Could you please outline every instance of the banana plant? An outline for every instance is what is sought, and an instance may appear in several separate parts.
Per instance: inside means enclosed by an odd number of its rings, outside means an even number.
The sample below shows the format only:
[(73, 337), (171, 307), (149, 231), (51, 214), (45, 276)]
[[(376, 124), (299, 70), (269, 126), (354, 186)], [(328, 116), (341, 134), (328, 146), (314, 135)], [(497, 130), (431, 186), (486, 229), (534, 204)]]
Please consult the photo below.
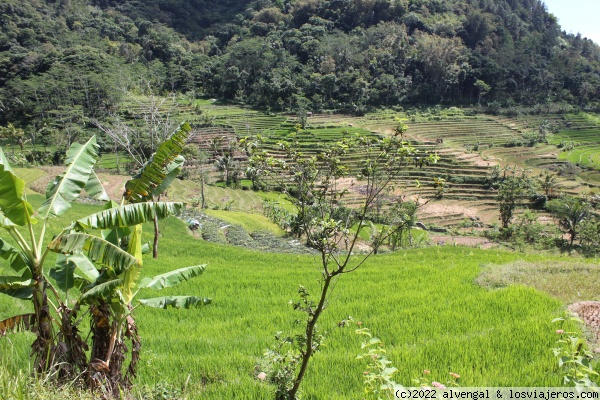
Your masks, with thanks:
[[(181, 171), (185, 159), (180, 154), (185, 146), (191, 128), (187, 123), (183, 123), (170, 138), (161, 143), (157, 150), (145, 164), (136, 176), (126, 183), (123, 197), (123, 201), (130, 203), (136, 203), (148, 201), (157, 201), (166, 190)], [(159, 235), (158, 220), (154, 218), (154, 228), (153, 257), (158, 259), (158, 241)]]
[[(71, 225), (72, 230), (58, 237), (50, 243), (49, 249), (64, 257), (52, 273), (59, 287), (66, 291), (78, 286), (82, 293), (73, 309), (89, 307), (92, 320), (92, 344), (87, 382), (91, 388), (101, 385), (110, 392), (118, 394), (119, 389), (130, 385), (139, 359), (140, 340), (132, 313), (135, 307), (134, 300), (141, 289), (161, 289), (171, 287), (198, 276), (204, 272), (206, 265), (201, 265), (177, 269), (154, 277), (141, 279), (143, 246), (142, 241), (142, 225), (134, 222), (147, 221), (177, 212), (178, 203), (158, 203), (138, 203), (108, 209), (77, 221)], [(187, 308), (203, 306), (210, 303), (210, 299), (188, 296), (168, 296), (138, 300), (138, 304), (158, 308)], [(121, 250), (119, 246), (83, 231), (97, 229), (102, 231), (102, 236), (115, 239), (119, 236), (110, 231), (126, 228), (132, 224), (127, 250)], [(131, 341), (132, 357), (127, 369), (123, 371), (127, 339)], [(102, 262), (98, 256), (109, 252), (101, 250), (101, 246), (109, 246), (116, 255)], [(144, 216), (127, 223), (127, 215)], [(95, 269), (91, 262), (105, 266), (100, 270)], [(111, 260), (119, 259), (117, 263), (111, 264)]]
[[(135, 376), (135, 365), (139, 358), (140, 342), (132, 312), (135, 306), (133, 302), (139, 290), (167, 288), (199, 275), (206, 269), (204, 265), (179, 269), (151, 278), (141, 279), (143, 246), (141, 240), (143, 223), (160, 219), (180, 212), (185, 206), (181, 203), (155, 202), (154, 194), (164, 191), (184, 161), (179, 155), (190, 127), (184, 123), (163, 145), (137, 177), (128, 182), (121, 205), (110, 201), (94, 171), (98, 147), (95, 136), (82, 145), (74, 144), (67, 153), (66, 170), (47, 187), (46, 198), (35, 218), (31, 204), (26, 199), (24, 181), (16, 176), (0, 147), (0, 226), (12, 237), (13, 245), (0, 238), (0, 257), (6, 261), (13, 274), (0, 277), (0, 293), (33, 302), (33, 313), (16, 316), (0, 321), (0, 335), (29, 329), (37, 335), (32, 346), (36, 369), (41, 372), (56, 370), (54, 377), (83, 377), (90, 388), (105, 384), (114, 395)], [(49, 219), (62, 217), (84, 190), (97, 200), (108, 200), (103, 210), (70, 223), (45, 246), (46, 229)], [(189, 308), (208, 304), (211, 300), (190, 296), (176, 296), (139, 300), (143, 306)], [(81, 309), (89, 314), (91, 335), (91, 354), (86, 340), (79, 335)], [(132, 341), (132, 357), (127, 373), (121, 371), (126, 352), (125, 337)], [(50, 268), (44, 265), (50, 252), (57, 253), (56, 264)], [(68, 300), (69, 291), (76, 291), (76, 300), (72, 308)], [(36, 236), (35, 223), (41, 224)], [(100, 236), (91, 233), (100, 230)]]
[[(97, 145), (95, 135), (84, 144), (73, 144), (67, 153), (66, 169), (49, 184), (46, 193), (46, 199), (38, 211), (38, 216), (34, 218), (33, 208), (26, 198), (24, 181), (17, 176), (0, 148), (0, 223), (16, 244), (16, 248), (2, 239), (1, 257), (5, 259), (16, 275), (0, 277), (0, 292), (21, 299), (32, 299), (34, 311), (33, 316), (23, 316), (3, 321), (5, 329), (20, 330), (26, 325), (15, 323), (30, 320), (30, 328), (36, 333), (36, 339), (32, 346), (35, 357), (35, 364), (38, 371), (45, 371), (56, 362), (58, 348), (53, 323), (54, 319), (49, 308), (48, 291), (55, 291), (45, 274), (44, 265), (49, 249), (44, 247), (47, 224), (50, 219), (60, 217), (70, 209), (72, 202), (78, 198), (85, 188), (95, 199), (104, 200), (108, 198), (93, 170), (97, 157)], [(41, 220), (41, 231), (37, 237), (33, 226), (38, 223), (37, 219)], [(62, 299), (57, 295), (56, 310), (64, 306)]]

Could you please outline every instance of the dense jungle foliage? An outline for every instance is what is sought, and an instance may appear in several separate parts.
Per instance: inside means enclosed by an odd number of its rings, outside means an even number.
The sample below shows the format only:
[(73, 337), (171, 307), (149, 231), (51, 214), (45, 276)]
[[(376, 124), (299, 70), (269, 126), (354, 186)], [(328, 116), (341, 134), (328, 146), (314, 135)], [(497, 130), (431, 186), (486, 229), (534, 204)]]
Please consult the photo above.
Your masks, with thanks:
[(0, 126), (10, 122), (22, 127), (39, 130), (48, 119), (64, 125), (77, 125), (87, 117), (98, 118), (115, 108), (124, 92), (163, 93), (179, 92), (241, 102), (275, 111), (301, 108), (314, 110), (333, 109), (361, 113), (371, 107), (403, 104), (536, 104), (561, 103), (594, 109), (600, 106), (600, 46), (585, 38), (561, 31), (556, 19), (540, 0), (216, 0), (33, 0), (29, 1), (5, 0), (0, 3)]

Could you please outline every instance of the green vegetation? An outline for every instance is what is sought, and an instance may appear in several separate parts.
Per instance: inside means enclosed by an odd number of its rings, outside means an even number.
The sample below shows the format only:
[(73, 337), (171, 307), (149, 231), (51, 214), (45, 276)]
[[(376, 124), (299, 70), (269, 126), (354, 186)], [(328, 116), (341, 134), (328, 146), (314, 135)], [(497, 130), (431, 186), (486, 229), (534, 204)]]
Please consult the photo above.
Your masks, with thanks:
[(206, 214), (233, 224), (241, 225), (247, 232), (268, 231), (280, 236), (284, 233), (282, 230), (264, 216), (256, 214), (250, 214), (245, 212), (237, 211), (206, 210)]
[(600, 150), (600, 127), (596, 125), (592, 127), (582, 128), (576, 130), (570, 129), (561, 130), (558, 134), (554, 136), (552, 142), (561, 148), (560, 158), (581, 166), (600, 170), (600, 160), (598, 154)]
[[(556, 334), (560, 334), (560, 338), (557, 342), (557, 347), (553, 349), (554, 354), (558, 361), (558, 366), (563, 376), (563, 382), (565, 386), (574, 386), (580, 388), (598, 388), (597, 381), (600, 375), (594, 368), (594, 353), (585, 348), (586, 340), (579, 336), (577, 332), (565, 332), (565, 329), (558, 329)], [(568, 328), (573, 325), (571, 322), (582, 323), (580, 318), (571, 315), (566, 317), (559, 317), (552, 321), (561, 323), (561, 328)]]
[[(265, 362), (269, 367), (265, 378), (276, 387), (275, 397), (279, 400), (294, 400), (300, 397), (301, 385), (308, 371), (309, 363), (321, 348), (324, 338), (318, 329), (318, 322), (330, 300), (333, 287), (337, 287), (342, 275), (357, 271), (372, 254), (376, 254), (379, 247), (385, 240), (414, 226), (415, 205), (410, 212), (401, 212), (402, 200), (388, 195), (388, 189), (396, 177), (410, 164), (424, 165), (438, 161), (436, 156), (421, 155), (399, 137), (405, 127), (398, 126), (398, 136), (382, 138), (366, 135), (344, 133), (331, 144), (322, 145), (319, 152), (315, 155), (306, 150), (307, 146), (297, 137), (304, 134), (302, 123), (297, 125), (291, 141), (279, 141), (278, 146), (282, 153), (278, 158), (273, 157), (260, 136), (243, 138), (242, 143), (250, 154), (249, 168), (259, 172), (258, 178), (268, 179), (282, 189), (296, 210), (288, 222), (290, 232), (300, 238), (306, 238), (307, 245), (320, 254), (319, 277), (320, 290), (313, 299), (302, 285), (298, 290), (300, 301), (294, 303), (294, 310), (302, 312), (301, 333), (296, 332), (287, 337), (277, 333), (277, 344), (267, 353)], [(388, 226), (376, 239), (371, 251), (362, 256), (353, 255), (358, 248), (360, 233), (375, 216), (372, 209), (378, 206), (386, 208), (388, 218), (382, 217)], [(353, 210), (343, 206), (342, 199), (347, 190), (338, 188), (337, 181), (356, 175), (366, 182), (360, 194), (359, 206)], [(354, 163), (347, 161), (347, 157), (354, 157), (358, 151), (362, 155)], [(387, 193), (389, 198), (382, 199)], [(349, 229), (355, 225), (355, 230)]]
[[(519, 285), (491, 291), (475, 286), (472, 281), (478, 276), (482, 262), (500, 265), (523, 260), (533, 266), (555, 261), (542, 256), (518, 255), (506, 252), (447, 247), (404, 251), (371, 259), (364, 269), (345, 277), (320, 325), (327, 338), (323, 349), (314, 359), (314, 369), (306, 376), (305, 396), (328, 397), (335, 393), (346, 398), (361, 398), (363, 364), (354, 360), (359, 344), (352, 330), (339, 328), (336, 324), (349, 315), (371, 327), (387, 344), (388, 356), (399, 370), (394, 379), (407, 386), (425, 368), (440, 376), (445, 376), (449, 370), (460, 373), (462, 385), (511, 386), (559, 386), (561, 378), (554, 373), (554, 361), (550, 350), (556, 338), (551, 322), (561, 307), (561, 303), (537, 291)], [(200, 292), (214, 300), (212, 305), (197, 313), (143, 309), (136, 312), (144, 347), (137, 383), (153, 386), (162, 381), (183, 389), (188, 378), (187, 393), (198, 398), (272, 398), (271, 389), (254, 378), (254, 366), (271, 341), (273, 327), (289, 325), (295, 318), (286, 305), (293, 294), (293, 287), (300, 282), (307, 282), (309, 290), (315, 290), (313, 257), (262, 253), (204, 242), (184, 233), (185, 225), (180, 221), (168, 218), (161, 225), (163, 251), (160, 260), (144, 259), (145, 274), (153, 275), (165, 272), (167, 266), (195, 264), (199, 259), (211, 266), (201, 281), (190, 281), (181, 285), (181, 292)], [(16, 369), (27, 369), (25, 358), (14, 359), (10, 354), (28, 354), (27, 343), (16, 341), (13, 351), (9, 342), (2, 339), (0, 355), (3, 364)], [(578, 263), (563, 259), (561, 264), (579, 271)], [(90, 206), (79, 205), (72, 211), (83, 214), (90, 210)], [(572, 285), (560, 285), (565, 292)], [(156, 330), (161, 326), (169, 326), (168, 330)]]
[[(81, 385), (118, 395), (121, 388), (139, 387), (130, 396), (142, 398), (295, 398), (301, 384), (306, 398), (362, 398), (361, 389), (393, 381), (387, 365), (397, 366), (393, 380), (402, 385), (429, 380), (420, 374), (425, 368), (440, 377), (456, 372), (466, 386), (559, 386), (567, 376), (573, 384), (579, 372), (596, 377), (592, 364), (558, 368), (550, 350), (557, 338), (550, 322), (568, 301), (595, 297), (599, 271), (588, 263), (559, 258), (450, 247), (406, 250), (430, 237), (441, 245), (462, 235), (481, 235), (522, 252), (531, 247), (597, 257), (600, 246), (599, 188), (600, 173), (600, 46), (583, 37), (563, 32), (541, 0), (387, 0), (129, 1), (105, 0), (33, 1), (3, 0), (0, 9), (0, 224), (11, 236), (1, 243), (0, 292), (28, 300), (24, 302), (3, 295), (0, 304), (0, 334), (29, 331), (0, 340), (0, 397), (11, 392), (20, 398), (76, 396)], [(355, 357), (359, 340), (343, 326), (353, 318), (376, 332), (388, 350), (383, 364), (370, 363), (367, 377)], [(205, 298), (173, 296), (172, 286), (181, 282), (183, 288), (215, 299), (202, 314), (136, 309), (135, 322), (131, 311), (151, 289), (164, 288), (167, 296), (143, 302), (160, 308), (208, 304)], [(285, 306), (299, 283), (305, 283), (292, 307), (303, 312), (300, 333), (290, 338), (276, 331), (296, 320)], [(561, 335), (555, 355), (577, 361), (581, 341), (575, 327), (576, 349)], [(156, 278), (141, 280), (143, 243), (150, 241), (156, 259), (160, 236), (162, 260), (144, 258), (143, 273)], [(26, 377), (33, 369), (45, 379), (74, 382), (73, 387), (47, 388), (40, 379)], [(109, 203), (99, 214), (97, 200), (105, 201), (104, 180), (123, 204)], [(191, 206), (180, 219), (158, 220), (181, 209), (183, 200)], [(212, 264), (202, 282), (186, 281), (205, 271), (198, 261)], [(145, 340), (141, 359), (136, 324)], [(50, 179), (64, 163), (68, 169), (55, 180)], [(70, 225), (62, 216), (68, 209), (76, 222)], [(190, 121), (173, 136), (168, 135), (182, 121)], [(43, 239), (51, 232), (59, 234), (48, 245)], [(171, 272), (172, 267), (188, 264), (197, 266)], [(135, 178), (109, 176), (114, 172)]]
[(578, 198), (572, 197), (564, 197), (562, 198), (549, 201), (546, 205), (547, 209), (558, 219), (561, 226), (566, 229), (570, 237), (570, 244), (572, 247), (579, 230), (579, 227), (582, 222), (590, 217), (592, 208), (590, 204)]

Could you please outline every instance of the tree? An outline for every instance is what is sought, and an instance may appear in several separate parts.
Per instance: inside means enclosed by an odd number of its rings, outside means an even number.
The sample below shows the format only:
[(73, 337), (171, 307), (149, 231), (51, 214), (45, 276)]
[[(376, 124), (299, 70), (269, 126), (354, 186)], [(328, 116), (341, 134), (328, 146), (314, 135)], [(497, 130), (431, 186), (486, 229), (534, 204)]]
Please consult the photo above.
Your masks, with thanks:
[[(115, 144), (115, 150), (120, 147), (127, 151), (139, 169), (144, 170), (146, 166), (151, 165), (156, 154), (171, 140), (166, 140), (169, 133), (173, 128), (174, 122), (171, 118), (171, 114), (177, 105), (174, 98), (162, 98), (151, 95), (149, 103), (138, 102), (141, 113), (141, 118), (144, 122), (141, 127), (134, 127), (122, 121), (120, 116), (113, 114), (113, 122), (111, 126), (101, 124), (98, 120), (93, 120), (94, 125), (108, 136)], [(179, 173), (183, 164), (183, 156), (170, 161), (170, 165), (163, 165), (158, 169), (167, 167), (166, 173), (170, 183)], [(154, 220), (154, 258), (158, 258), (158, 221)], [(181, 125), (177, 132), (184, 134), (186, 139), (188, 133), (191, 129), (187, 123)], [(151, 191), (153, 201), (158, 200), (167, 187), (163, 187), (161, 192)], [(179, 140), (178, 146), (183, 150), (183, 143)], [(146, 201), (150, 198), (145, 198), (139, 201)], [(167, 107), (167, 111), (163, 111), (163, 107)]]
[(142, 167), (152, 156), (157, 150), (158, 146), (166, 140), (177, 124), (171, 117), (178, 106), (174, 96), (163, 97), (151, 94), (142, 101), (131, 95), (130, 100), (136, 103), (138, 112), (133, 116), (142, 123), (138, 125), (126, 123), (121, 115), (114, 113), (110, 115), (110, 123), (103, 123), (96, 119), (92, 119), (92, 123), (97, 127), (120, 148), (127, 152), (138, 168)]
[(507, 228), (511, 222), (513, 217), (514, 211), (521, 202), (526, 198), (532, 195), (535, 187), (534, 183), (524, 171), (521, 176), (515, 175), (514, 170), (511, 176), (504, 176), (499, 185), (498, 192), (496, 198), (500, 211), (500, 218), (503, 228)]
[(198, 180), (200, 183), (200, 207), (203, 211), (206, 207), (205, 185), (208, 178), (208, 171), (206, 165), (209, 159), (209, 153), (203, 150), (199, 150), (197, 146), (187, 146), (184, 150), (184, 154), (186, 158), (190, 157), (194, 159), (194, 163), (193, 167), (188, 167), (184, 170), (186, 179), (189, 178), (193, 180)]
[(21, 153), (24, 149), (24, 143), (25, 143), (23, 130), (15, 127), (13, 124), (9, 123), (6, 127), (0, 127), (0, 140), (6, 142), (10, 145), (16, 145), (20, 147)]
[[(102, 387), (112, 396), (119, 396), (121, 390), (129, 387), (139, 359), (140, 341), (132, 312), (134, 308), (133, 302), (139, 288), (159, 289), (172, 286), (201, 274), (206, 266), (195, 266), (168, 272), (157, 277), (141, 279), (143, 246), (141, 241), (142, 223), (179, 213), (183, 208), (183, 203), (141, 202), (120, 205), (109, 201), (103, 210), (66, 225), (49, 243), (45, 243), (47, 224), (50, 219), (63, 217), (83, 190), (96, 199), (109, 200), (94, 170), (98, 147), (95, 136), (82, 145), (74, 143), (67, 153), (67, 165), (65, 171), (50, 184), (46, 193), (46, 199), (38, 211), (41, 227), (37, 237), (34, 228), (33, 208), (26, 198), (24, 181), (17, 177), (0, 149), (0, 226), (14, 239), (15, 247), (0, 238), (0, 257), (6, 261), (14, 275), (0, 276), (0, 293), (33, 303), (33, 312), (16, 316), (0, 321), (0, 337), (9, 332), (29, 330), (35, 333), (36, 338), (32, 345), (35, 370), (55, 380), (80, 381), (93, 390)], [(184, 308), (208, 304), (211, 300), (190, 296), (169, 296), (138, 301), (143, 305), (161, 308), (169, 306)], [(130, 198), (143, 194), (146, 188), (167, 183), (164, 171), (157, 175), (143, 174), (128, 185)], [(125, 340), (131, 340), (131, 357), (127, 369), (123, 371), (126, 352)], [(52, 267), (45, 265), (51, 252), (57, 253), (56, 264)], [(176, 158), (178, 153), (171, 151), (162, 161)], [(80, 334), (84, 326), (89, 326), (89, 335)], [(102, 236), (91, 235), (91, 230), (101, 230)], [(90, 319), (89, 325), (81, 323), (86, 314)], [(69, 293), (77, 293), (75, 303)]]
[(417, 211), (419, 207), (418, 202), (412, 201), (405, 201), (400, 198), (397, 203), (393, 205), (388, 217), (387, 225), (392, 229), (392, 233), (389, 237), (390, 246), (393, 251), (399, 246), (402, 247), (403, 245), (404, 236), (407, 236), (408, 244), (412, 246), (412, 237), (411, 230), (417, 222)]
[(225, 183), (227, 187), (231, 186), (237, 183), (239, 176), (239, 171), (240, 165), (238, 161), (234, 157), (231, 153), (227, 152), (227, 153), (221, 156), (217, 157), (215, 164), (217, 171), (222, 172)]
[(590, 217), (582, 221), (578, 229), (578, 234), (583, 251), (585, 255), (596, 257), (600, 250), (600, 220), (597, 215), (592, 214)]
[(310, 110), (311, 102), (303, 96), (295, 95), (294, 94), (294, 98), (296, 106), (296, 111), (298, 119), (298, 124), (300, 125), (301, 129), (305, 129), (308, 121), (308, 114)]
[(58, 148), (66, 149), (81, 136), (83, 136), (83, 131), (82, 127), (87, 119), (84, 115), (84, 110), (82, 106), (67, 106), (59, 105), (56, 110), (52, 110), (47, 113), (51, 116), (51, 120), (53, 124), (57, 129), (53, 135), (53, 145), (60, 147)]
[[(298, 142), (279, 142), (278, 146), (286, 156), (282, 159), (271, 155), (259, 145), (251, 150), (250, 166), (262, 172), (263, 179), (274, 180), (282, 188), (296, 209), (298, 228), (307, 241), (320, 254), (320, 293), (316, 302), (312, 301), (307, 290), (301, 286), (299, 290), (300, 300), (294, 304), (294, 309), (304, 312), (303, 332), (293, 337), (281, 338), (279, 345), (269, 353), (278, 365), (280, 373), (270, 379), (278, 384), (276, 399), (296, 400), (311, 358), (320, 348), (322, 337), (318, 334), (317, 323), (327, 305), (330, 292), (342, 275), (353, 272), (362, 266), (374, 250), (363, 256), (354, 257), (360, 233), (369, 225), (368, 215), (376, 199), (402, 172), (406, 165), (416, 161), (416, 150), (398, 137), (381, 138), (360, 136), (352, 137), (347, 136), (332, 144), (326, 145), (315, 155), (303, 153)], [(346, 191), (339, 187), (339, 180), (352, 174), (358, 176), (364, 184), (361, 191), (362, 199), (360, 206), (349, 213), (338, 213)], [(357, 153), (360, 149), (362, 162), (358, 165), (350, 165), (344, 161), (346, 156)], [(435, 156), (417, 158), (421, 164), (438, 160)], [(386, 235), (392, 235), (399, 227), (386, 231)], [(287, 344), (293, 347), (287, 352), (283, 351)], [(242, 144), (248, 143), (248, 139), (243, 139)], [(383, 241), (387, 237), (379, 237)]]
[(557, 176), (546, 171), (537, 179), (540, 188), (544, 191), (544, 195), (545, 195), (547, 199), (550, 199), (557, 196), (556, 193), (560, 188), (560, 184), (558, 182)]
[[(159, 201), (160, 197), (181, 171), (185, 159), (180, 154), (183, 150), (191, 128), (187, 123), (183, 123), (179, 127), (169, 138), (161, 143), (148, 161), (143, 166), (135, 177), (126, 183), (123, 199), (129, 203), (136, 203), (148, 201)], [(158, 221), (155, 217), (154, 222), (154, 239), (153, 254), (154, 258), (158, 258), (158, 242), (159, 234)]]
[(578, 232), (579, 225), (591, 215), (591, 205), (587, 202), (580, 198), (572, 196), (564, 196), (564, 197), (552, 200), (546, 203), (546, 208), (558, 219), (561, 226), (566, 229), (570, 237), (570, 246), (572, 247)]
[(478, 90), (478, 105), (482, 104), (481, 103), (481, 100), (486, 94), (490, 92), (491, 88), (492, 87), (483, 81), (478, 79), (475, 83), (474, 85)]

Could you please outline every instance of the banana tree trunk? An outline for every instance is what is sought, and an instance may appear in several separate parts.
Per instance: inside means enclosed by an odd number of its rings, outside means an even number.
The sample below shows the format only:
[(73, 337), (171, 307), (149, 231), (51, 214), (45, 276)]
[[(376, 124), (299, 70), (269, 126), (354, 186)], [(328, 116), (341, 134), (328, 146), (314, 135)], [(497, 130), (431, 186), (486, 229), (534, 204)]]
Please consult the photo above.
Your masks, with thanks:
[(153, 252), (153, 258), (156, 259), (158, 258), (158, 253), (159, 235), (159, 231), (158, 218), (156, 215), (154, 218), (154, 231)]
[(33, 295), (33, 299), (37, 332), (37, 337), (32, 346), (32, 350), (35, 355), (36, 361), (36, 369), (39, 373), (43, 373), (49, 370), (54, 362), (52, 320), (50, 315), (46, 290), (46, 283), (43, 277), (39, 275), (35, 277), (35, 283)]
[(203, 210), (206, 208), (205, 205), (205, 193), (204, 189), (205, 183), (204, 171), (202, 169), (201, 171), (200, 177), (201, 179), (201, 210)]
[[(155, 216), (153, 221), (154, 227), (153, 251), (153, 258), (156, 259), (158, 258), (159, 233), (158, 216)], [(151, 200), (154, 202), (159, 202), (161, 199), (161, 195), (158, 195), (158, 197)]]

